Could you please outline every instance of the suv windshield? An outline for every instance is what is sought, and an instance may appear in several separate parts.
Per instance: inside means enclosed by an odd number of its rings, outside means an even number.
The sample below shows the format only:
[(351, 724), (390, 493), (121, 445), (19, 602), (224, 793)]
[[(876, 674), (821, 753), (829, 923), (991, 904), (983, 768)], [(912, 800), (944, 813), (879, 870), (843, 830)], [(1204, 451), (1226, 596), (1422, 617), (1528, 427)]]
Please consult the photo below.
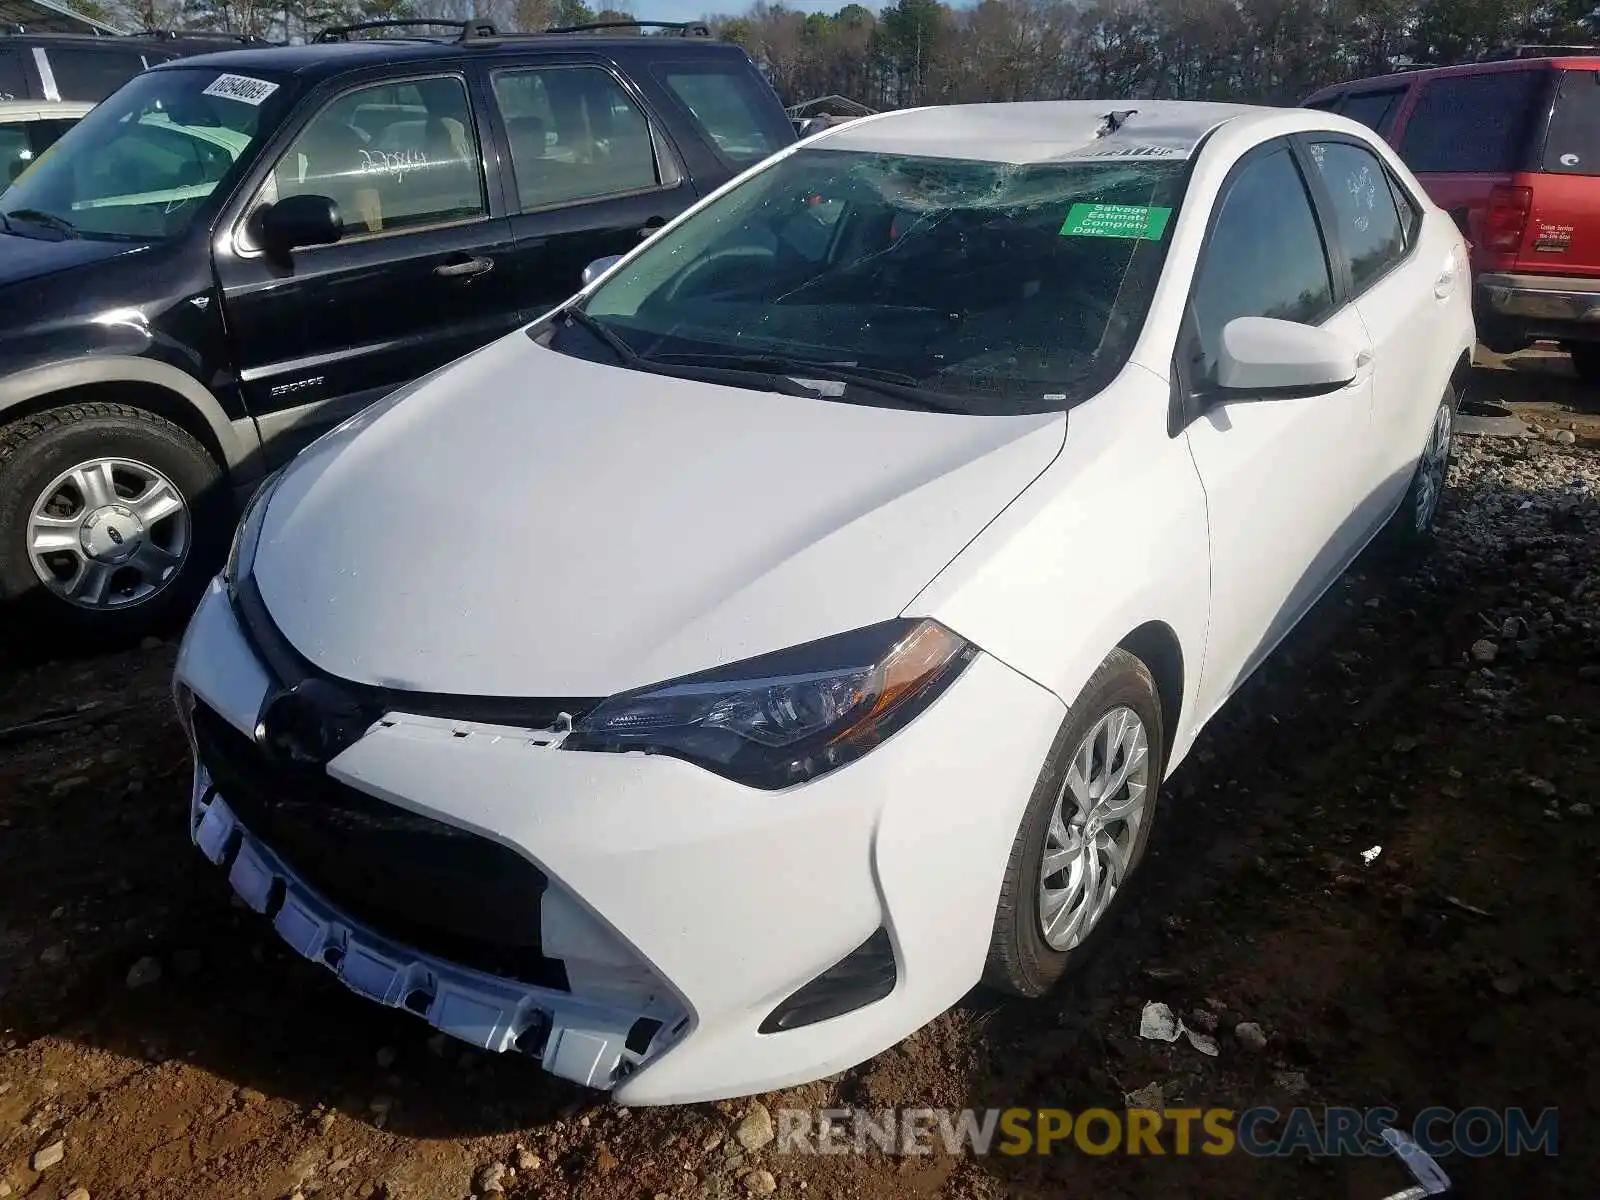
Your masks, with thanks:
[(10, 232), (35, 236), (143, 240), (164, 239), (183, 232), (223, 181), (231, 182), (249, 152), (262, 141), (283, 110), (286, 90), (271, 80), (224, 73), (214, 69), (163, 69), (139, 75), (94, 109), (0, 193), (0, 208)]
[(854, 380), (841, 394), (868, 404), (887, 398), (869, 379), (893, 380), (939, 398), (938, 406), (979, 415), (1050, 411), (1098, 391), (1123, 364), (1144, 321), (1186, 175), (1183, 162), (1103, 159), (1020, 165), (813, 147), (795, 152), (735, 188), (669, 233), (658, 235), (627, 268), (597, 289), (585, 303), (583, 324), (650, 362), (779, 371), (804, 378)]

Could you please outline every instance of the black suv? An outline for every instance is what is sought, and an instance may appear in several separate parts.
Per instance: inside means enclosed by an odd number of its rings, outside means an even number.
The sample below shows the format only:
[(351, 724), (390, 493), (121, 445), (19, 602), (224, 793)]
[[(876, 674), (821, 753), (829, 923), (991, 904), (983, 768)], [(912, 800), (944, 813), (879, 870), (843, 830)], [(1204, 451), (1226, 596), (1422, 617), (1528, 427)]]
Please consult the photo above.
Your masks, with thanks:
[[(586, 264), (621, 253), (742, 170), (796, 140), (779, 99), (739, 46), (712, 40), (703, 26), (665, 25), (667, 33), (648, 36), (589, 26), (516, 37), (468, 22), (456, 40), (352, 37), (362, 26), (325, 31), (313, 45), (227, 52), (177, 60), (140, 74), (95, 109), (0, 194), (0, 597), (34, 603), (44, 619), (125, 635), (153, 628), (190, 603), (218, 564), (239, 502), (268, 470), (387, 392), (535, 319), (579, 290)], [(495, 519), (495, 484), (485, 480), (484, 517)]]
[(134, 75), (172, 59), (256, 43), (253, 39), (220, 34), (153, 32), (135, 35), (106, 35), (50, 33), (10, 33), (0, 29), (0, 100), (74, 101), (96, 103), (108, 97)]

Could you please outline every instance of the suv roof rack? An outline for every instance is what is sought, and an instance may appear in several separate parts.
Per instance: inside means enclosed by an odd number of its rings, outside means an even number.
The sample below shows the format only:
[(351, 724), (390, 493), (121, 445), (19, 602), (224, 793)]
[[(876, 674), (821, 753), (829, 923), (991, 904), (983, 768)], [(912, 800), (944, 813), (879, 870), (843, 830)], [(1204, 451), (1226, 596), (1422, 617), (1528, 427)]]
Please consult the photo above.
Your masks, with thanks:
[(1521, 59), (1578, 55), (1600, 55), (1600, 46), (1577, 44), (1546, 45), (1542, 44), (1521, 44), (1485, 55), (1480, 61), (1501, 61)]
[(691, 21), (610, 20), (592, 22), (560, 27), (554, 27), (544, 30), (544, 34), (565, 34), (595, 31), (617, 28), (639, 29), (644, 28), (654, 28), (672, 32), (678, 36), (710, 38), (713, 34), (705, 22)]
[(207, 42), (220, 42), (250, 45), (267, 44), (266, 40), (252, 35), (197, 30), (193, 31), (162, 29), (144, 29), (120, 35), (127, 37), (166, 41)]
[(397, 19), (368, 21), (327, 27), (321, 30), (313, 41), (320, 43), (348, 42), (352, 34), (370, 30), (394, 28), (450, 28), (459, 30), (459, 41), (496, 36), (496, 29), (492, 23), (478, 20), (430, 19)]

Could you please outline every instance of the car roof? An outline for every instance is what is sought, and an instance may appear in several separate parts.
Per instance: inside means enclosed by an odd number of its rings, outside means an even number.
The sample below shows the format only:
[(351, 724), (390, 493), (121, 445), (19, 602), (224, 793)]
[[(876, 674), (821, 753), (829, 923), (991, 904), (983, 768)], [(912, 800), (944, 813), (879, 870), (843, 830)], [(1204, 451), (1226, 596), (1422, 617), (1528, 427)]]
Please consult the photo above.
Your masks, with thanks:
[(1089, 101), (1049, 101), (971, 104), (902, 110), (860, 118), (817, 135), (811, 140), (832, 149), (921, 154), (925, 156), (1023, 164), (1082, 158), (1166, 158), (1180, 160), (1190, 157), (1207, 134), (1226, 122), (1268, 118), (1285, 110), (1250, 105), (1132, 99)]
[(607, 53), (653, 51), (664, 57), (745, 56), (741, 46), (702, 38), (561, 34), (483, 37), (464, 41), (425, 39), (366, 39), (301, 45), (242, 48), (190, 56), (165, 62), (151, 70), (178, 70), (196, 68), (290, 73), (319, 79), (377, 64), (410, 65), (480, 56), (489, 61), (501, 56), (526, 57), (530, 54), (584, 51)]
[(1342, 82), (1322, 88), (1306, 98), (1310, 101), (1342, 93), (1405, 87), (1415, 81), (1426, 81), (1442, 77), (1465, 76), (1526, 70), (1568, 69), (1600, 71), (1600, 55), (1559, 55), (1558, 56), (1494, 59), (1478, 62), (1407, 70)]
[(85, 102), (18, 100), (0, 101), (0, 123), (13, 122), (31, 119), (79, 118), (88, 113), (96, 105)]

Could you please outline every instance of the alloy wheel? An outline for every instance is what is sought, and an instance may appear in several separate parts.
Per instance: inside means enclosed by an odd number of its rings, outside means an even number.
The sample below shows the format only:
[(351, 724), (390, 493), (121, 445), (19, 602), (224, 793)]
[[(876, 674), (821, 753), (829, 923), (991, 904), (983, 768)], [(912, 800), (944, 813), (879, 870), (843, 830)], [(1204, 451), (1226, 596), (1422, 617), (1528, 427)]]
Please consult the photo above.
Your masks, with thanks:
[(1414, 518), (1416, 531), (1421, 534), (1429, 528), (1434, 518), (1444, 488), (1450, 451), (1453, 422), (1451, 404), (1440, 404), (1419, 464)]
[(1038, 883), (1038, 914), (1045, 942), (1059, 952), (1077, 947), (1106, 913), (1127, 876), (1149, 808), (1149, 739), (1143, 721), (1133, 709), (1121, 705), (1103, 715), (1073, 753), (1063, 784), (1051, 812)]
[(43, 585), (57, 597), (79, 608), (95, 611), (122, 608), (146, 601), (165, 588), (179, 574), (192, 544), (192, 522), (189, 507), (179, 489), (161, 472), (146, 464), (123, 458), (99, 458), (76, 465), (58, 475), (38, 496), (29, 514), (26, 535), (30, 562)]

